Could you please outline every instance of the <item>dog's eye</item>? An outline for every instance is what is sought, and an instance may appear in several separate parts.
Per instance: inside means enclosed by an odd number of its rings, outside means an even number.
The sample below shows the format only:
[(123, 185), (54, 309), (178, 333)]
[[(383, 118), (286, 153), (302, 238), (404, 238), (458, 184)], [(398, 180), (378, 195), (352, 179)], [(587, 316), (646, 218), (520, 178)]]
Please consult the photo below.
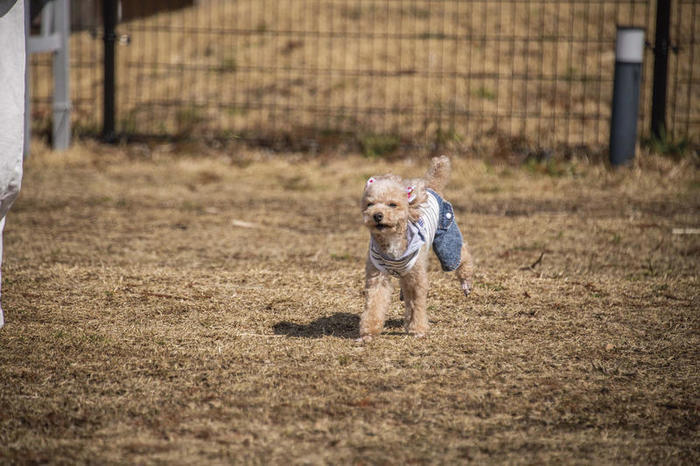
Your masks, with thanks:
[(366, 207), (372, 207), (374, 204), (375, 203), (367, 203)]
[(396, 208), (397, 206), (397, 204), (395, 203), (391, 203), (388, 205), (392, 208)]

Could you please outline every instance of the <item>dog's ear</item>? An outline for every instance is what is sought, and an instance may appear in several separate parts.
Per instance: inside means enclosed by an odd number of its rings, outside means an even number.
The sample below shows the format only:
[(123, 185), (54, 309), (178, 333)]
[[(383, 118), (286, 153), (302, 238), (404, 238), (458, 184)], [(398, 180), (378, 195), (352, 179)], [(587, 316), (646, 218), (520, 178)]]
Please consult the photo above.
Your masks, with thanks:
[(376, 179), (374, 177), (370, 177), (366, 182), (366, 183), (364, 187), (361, 200), (361, 204), (365, 204), (365, 198), (368, 194), (368, 190), (372, 185), (376, 183)]
[(421, 178), (416, 180), (408, 180), (406, 189), (407, 193), (409, 210), (409, 217), (411, 221), (417, 221), (420, 216), (419, 206), (427, 201), (427, 195), (425, 183)]

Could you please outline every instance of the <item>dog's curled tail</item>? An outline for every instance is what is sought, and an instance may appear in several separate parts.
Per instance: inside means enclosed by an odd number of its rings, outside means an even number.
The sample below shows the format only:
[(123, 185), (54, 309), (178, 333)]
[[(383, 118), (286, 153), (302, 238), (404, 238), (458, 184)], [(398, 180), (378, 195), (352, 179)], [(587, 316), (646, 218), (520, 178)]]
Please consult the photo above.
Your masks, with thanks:
[(442, 191), (449, 181), (451, 170), (451, 166), (450, 159), (444, 155), (432, 158), (430, 167), (425, 178), (427, 187), (432, 189), (439, 193)]

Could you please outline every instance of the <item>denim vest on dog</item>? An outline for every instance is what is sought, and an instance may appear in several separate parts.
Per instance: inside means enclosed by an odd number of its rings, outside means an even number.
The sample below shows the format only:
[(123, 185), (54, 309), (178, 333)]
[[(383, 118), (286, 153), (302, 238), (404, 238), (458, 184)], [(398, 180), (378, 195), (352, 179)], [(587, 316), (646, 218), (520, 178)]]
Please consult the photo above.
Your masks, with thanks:
[(405, 252), (399, 257), (395, 258), (384, 255), (377, 244), (371, 238), (369, 256), (372, 264), (379, 270), (397, 277), (407, 274), (416, 263), (420, 250), (425, 243), (432, 244), (433, 249), (439, 260), (444, 271), (451, 271), (456, 269), (461, 261), (462, 236), (454, 217), (454, 212), (450, 203), (444, 200), (433, 190), (427, 189), (428, 200), (420, 206), (421, 215), (417, 222), (409, 222), (407, 230), (408, 245)]

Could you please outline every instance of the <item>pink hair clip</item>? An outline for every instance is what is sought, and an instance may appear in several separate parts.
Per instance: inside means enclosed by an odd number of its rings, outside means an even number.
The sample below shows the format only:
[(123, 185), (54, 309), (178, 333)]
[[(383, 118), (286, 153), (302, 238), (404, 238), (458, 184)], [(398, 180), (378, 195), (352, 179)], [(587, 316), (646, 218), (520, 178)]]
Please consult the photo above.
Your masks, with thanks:
[(413, 187), (407, 187), (407, 195), (409, 203), (415, 200), (416, 198), (416, 196), (415, 191)]

